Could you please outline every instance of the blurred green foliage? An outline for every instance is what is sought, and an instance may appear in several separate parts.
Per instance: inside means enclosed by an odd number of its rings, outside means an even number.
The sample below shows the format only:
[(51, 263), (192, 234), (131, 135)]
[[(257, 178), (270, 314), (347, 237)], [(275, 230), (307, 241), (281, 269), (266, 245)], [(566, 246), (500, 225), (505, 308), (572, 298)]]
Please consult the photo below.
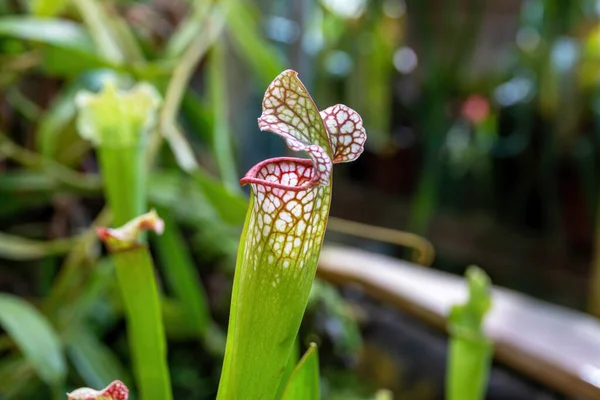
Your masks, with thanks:
[[(232, 137), (232, 118), (230, 60), (240, 58), (260, 89), (284, 68), (279, 51), (263, 37), (257, 5), (242, 0), (159, 3), (76, 0), (60, 2), (42, 1), (16, 3), (3, 0), (0, 15), (0, 88), (9, 111), (0, 117), (0, 185), (3, 199), (0, 238), (0, 259), (13, 261), (1, 268), (21, 267), (17, 273), (34, 284), (22, 292), (8, 281), (7, 290), (28, 298), (29, 302), (7, 294), (0, 320), (3, 328), (0, 367), (0, 396), (11, 398), (64, 398), (65, 392), (79, 386), (102, 387), (117, 377), (131, 386), (132, 367), (121, 322), (124, 308), (114, 277), (113, 264), (104, 255), (95, 238), (94, 227), (107, 225), (115, 215), (119, 224), (132, 216), (116, 203), (112, 214), (100, 206), (102, 184), (112, 186), (113, 178), (127, 173), (125, 165), (116, 163), (118, 152), (107, 145), (99, 152), (109, 180), (99, 182), (97, 163), (89, 144), (77, 137), (75, 97), (82, 90), (97, 91), (108, 79), (126, 87), (138, 81), (148, 81), (160, 90), (163, 99), (156, 130), (149, 133), (147, 163), (150, 168), (148, 194), (150, 205), (160, 208), (169, 231), (151, 243), (157, 254), (163, 318), (170, 344), (198, 342), (197, 363), (203, 363), (202, 374), (189, 383), (183, 358), (171, 358), (175, 397), (213, 399), (224, 346), (224, 321), (237, 242), (247, 202), (237, 183), (236, 141)], [(123, 187), (109, 190), (111, 201), (140, 190)], [(206, 295), (209, 285), (203, 278), (222, 281), (218, 294)], [(98, 122), (123, 124), (116, 108), (110, 117)], [(201, 78), (206, 84), (191, 84)]]
[[(152, 239), (168, 339), (175, 398), (208, 399), (215, 398), (236, 248), (247, 201), (235, 182), (244, 167), (274, 148), (270, 141), (253, 134), (261, 93), (277, 73), (289, 66), (299, 71), (320, 104), (347, 103), (363, 115), (370, 137), (368, 155), (386, 161), (398, 155), (410, 161), (385, 172), (418, 176), (416, 182), (393, 182), (411, 197), (410, 229), (424, 234), (440, 207), (485, 210), (504, 225), (542, 229), (561, 247), (590, 236), (598, 202), (597, 167), (598, 163), (600, 27), (596, 0), (527, 0), (511, 8), (509, 2), (415, 0), (315, 1), (305, 8), (300, 1), (243, 0), (205, 1), (61, 0), (0, 0), (0, 288), (11, 307), (3, 308), (0, 341), (0, 397), (19, 399), (57, 398), (77, 386), (103, 387), (116, 377), (131, 385), (131, 368), (123, 326), (123, 307), (114, 279), (114, 266), (98, 245), (92, 227), (108, 223), (110, 216), (103, 210), (102, 184), (90, 145), (76, 135), (75, 94), (82, 89), (97, 91), (108, 77), (127, 85), (144, 80), (158, 88), (164, 100), (158, 127), (149, 140), (149, 201), (166, 219), (170, 235)], [(357, 328), (337, 290), (317, 287), (311, 315), (324, 312), (345, 329), (338, 331), (336, 354), (353, 351), (361, 345)], [(367, 398), (369, 391), (355, 386), (355, 378), (344, 375), (343, 384), (320, 387), (329, 398)], [(495, 15), (515, 17), (508, 43), (499, 50), (488, 28)], [(600, 256), (596, 254), (594, 287), (600, 287)], [(575, 224), (565, 223), (574, 210), (581, 213)], [(380, 177), (364, 172), (365, 179), (375, 181)], [(591, 309), (598, 309), (599, 300), (591, 300)]]

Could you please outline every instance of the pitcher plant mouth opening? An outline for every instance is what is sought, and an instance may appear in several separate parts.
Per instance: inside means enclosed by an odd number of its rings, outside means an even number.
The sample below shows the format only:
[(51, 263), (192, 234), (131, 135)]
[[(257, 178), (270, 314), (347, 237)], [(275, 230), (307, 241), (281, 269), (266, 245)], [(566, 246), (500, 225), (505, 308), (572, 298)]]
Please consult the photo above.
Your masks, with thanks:
[(243, 185), (250, 184), (258, 186), (266, 186), (287, 191), (302, 191), (319, 185), (319, 174), (314, 165), (312, 160), (292, 157), (278, 157), (265, 160), (257, 164), (252, 168), (248, 172), (239, 182)]

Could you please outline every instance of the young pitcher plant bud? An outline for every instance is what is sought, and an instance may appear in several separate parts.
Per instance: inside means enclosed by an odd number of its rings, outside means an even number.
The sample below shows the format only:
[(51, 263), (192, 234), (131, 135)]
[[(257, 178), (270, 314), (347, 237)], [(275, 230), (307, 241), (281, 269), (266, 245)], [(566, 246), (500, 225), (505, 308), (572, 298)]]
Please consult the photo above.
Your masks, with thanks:
[(81, 388), (67, 394), (68, 400), (128, 400), (129, 394), (128, 388), (120, 381), (115, 380), (104, 389), (99, 391), (88, 388)]

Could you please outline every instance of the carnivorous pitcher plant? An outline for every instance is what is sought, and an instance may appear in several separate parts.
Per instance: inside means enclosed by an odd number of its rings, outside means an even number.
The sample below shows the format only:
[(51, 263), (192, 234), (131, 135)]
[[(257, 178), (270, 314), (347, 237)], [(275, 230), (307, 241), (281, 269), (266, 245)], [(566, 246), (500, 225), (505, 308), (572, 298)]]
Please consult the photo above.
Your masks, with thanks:
[(241, 180), (241, 184), (250, 184), (252, 193), (239, 248), (233, 290), (225, 358), (218, 395), (219, 400), (274, 399), (300, 325), (316, 270), (329, 212), (332, 188), (332, 164), (353, 161), (362, 153), (366, 135), (361, 118), (355, 111), (344, 105), (335, 105), (320, 112), (294, 70), (285, 70), (267, 88), (263, 101), (263, 112), (257, 123), (261, 130), (267, 130), (282, 136), (291, 150), (306, 152), (310, 158), (279, 157), (259, 162)]

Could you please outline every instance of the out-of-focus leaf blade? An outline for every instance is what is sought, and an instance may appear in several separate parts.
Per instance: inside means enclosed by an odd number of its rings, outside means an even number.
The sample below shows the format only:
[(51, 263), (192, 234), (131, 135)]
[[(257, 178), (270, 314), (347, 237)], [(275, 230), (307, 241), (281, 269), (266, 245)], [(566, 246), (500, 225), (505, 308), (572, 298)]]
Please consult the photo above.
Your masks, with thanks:
[(73, 50), (82, 53), (95, 54), (95, 49), (94, 44), (87, 32), (83, 29), (81, 25), (71, 21), (59, 19), (27, 17), (16, 17), (13, 16), (0, 18), (0, 36), (5, 36), (34, 41)]
[(99, 55), (88, 53), (83, 53), (72, 49), (55, 46), (48, 46), (43, 50), (42, 67), (47, 75), (65, 78), (71, 78), (90, 70), (105, 68), (120, 68), (120, 66), (102, 59)]
[(259, 35), (259, 27), (252, 8), (254, 5), (246, 1), (235, 1), (232, 7), (233, 11), (228, 14), (227, 20), (231, 35), (235, 46), (249, 64), (253, 71), (261, 81), (261, 85), (267, 86), (274, 77), (278, 75), (284, 68), (281, 58), (274, 48), (264, 39)]
[(183, 97), (181, 107), (181, 111), (190, 127), (189, 131), (196, 135), (210, 145), (212, 145), (213, 137), (212, 139), (213, 123), (213, 117), (208, 106), (201, 101), (200, 96), (191, 90), (187, 90)]
[(165, 328), (165, 333), (170, 340), (192, 340), (197, 339), (198, 333), (189, 322), (189, 315), (184, 308), (179, 300), (166, 297), (161, 297), (161, 309), (163, 321)]
[(67, 351), (69, 358), (77, 371), (89, 387), (104, 387), (117, 378), (122, 381), (127, 385), (131, 385), (131, 381), (116, 355), (105, 345), (99, 340), (93, 332), (80, 325), (69, 333), (67, 345)]
[(225, 186), (230, 191), (235, 192), (239, 191), (239, 185), (234, 153), (231, 136), (231, 131), (229, 121), (229, 111), (228, 107), (229, 103), (227, 95), (227, 78), (226, 69), (225, 46), (217, 41), (211, 51), (209, 61), (209, 75), (211, 104), (214, 111), (213, 152), (215, 158), (218, 166), (221, 179)]
[(206, 296), (190, 255), (177, 226), (171, 218), (167, 209), (158, 209), (159, 213), (164, 221), (165, 227), (163, 235), (154, 237), (157, 246), (158, 254), (166, 278), (173, 291), (180, 300), (187, 314), (188, 324), (192, 325), (197, 334), (203, 336), (211, 319)]
[(51, 241), (39, 241), (0, 232), (0, 257), (15, 260), (28, 260), (41, 258), (68, 252), (74, 244), (73, 239), (59, 239)]
[(193, 237), (194, 249), (204, 260), (208, 260), (212, 257), (219, 256), (235, 257), (239, 236), (239, 226), (225, 223), (212, 203), (198, 184), (192, 178), (185, 174), (172, 171), (156, 171), (151, 175), (148, 194), (151, 204), (159, 208), (167, 208), (177, 220), (186, 227), (194, 229), (198, 233)]
[(76, 80), (62, 89), (52, 102), (49, 108), (40, 120), (37, 131), (35, 136), (36, 140), (37, 149), (42, 155), (52, 158), (55, 152), (57, 140), (60, 133), (73, 119), (76, 113), (75, 102), (75, 96), (77, 92), (83, 88), (83, 84), (80, 80)]
[(319, 370), (317, 346), (312, 342), (309, 348), (299, 362), (289, 379), (283, 394), (280, 400), (317, 400), (320, 398), (319, 385)]
[(31, 388), (33, 382), (40, 382), (32, 379), (35, 374), (31, 366), (24, 357), (18, 354), (14, 355), (5, 356), (0, 359), (0, 398), (8, 400), (23, 398), (23, 395), (26, 388)]
[(201, 170), (197, 170), (193, 172), (193, 176), (201, 188), (204, 193), (216, 209), (224, 222), (231, 224), (240, 225), (244, 222), (247, 200), (242, 194), (229, 191), (221, 182), (217, 181)]
[(42, 314), (26, 301), (12, 295), (0, 293), (0, 323), (2, 327), (12, 338), (41, 379), (48, 384), (55, 386), (60, 385), (64, 380), (66, 372), (66, 366), (60, 342), (54, 329)]
[(30, 7), (30, 12), (34, 15), (40, 17), (52, 17), (60, 13), (64, 9), (68, 2), (68, 0), (32, 0)]

